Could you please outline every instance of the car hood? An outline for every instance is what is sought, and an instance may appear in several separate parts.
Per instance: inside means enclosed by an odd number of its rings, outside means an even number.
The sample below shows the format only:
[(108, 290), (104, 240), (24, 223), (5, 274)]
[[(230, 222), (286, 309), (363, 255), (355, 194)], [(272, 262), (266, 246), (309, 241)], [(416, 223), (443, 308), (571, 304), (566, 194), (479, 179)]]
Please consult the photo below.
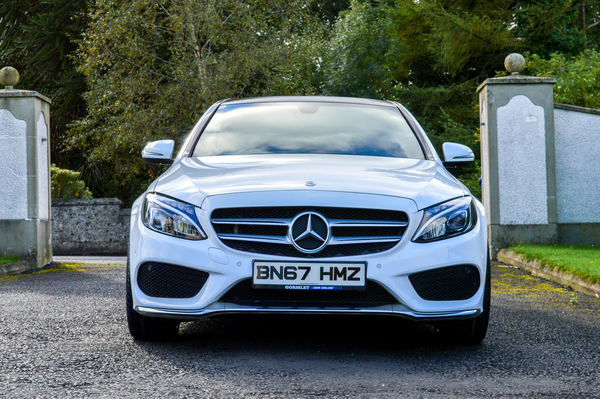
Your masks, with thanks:
[(157, 181), (153, 191), (173, 197), (200, 207), (206, 197), (224, 194), (292, 190), (312, 190), (383, 195), (411, 199), (421, 209), (465, 194), (463, 186), (435, 161), (365, 156), (304, 154), (298, 155), (264, 155), (232, 155), (226, 156), (178, 159)]

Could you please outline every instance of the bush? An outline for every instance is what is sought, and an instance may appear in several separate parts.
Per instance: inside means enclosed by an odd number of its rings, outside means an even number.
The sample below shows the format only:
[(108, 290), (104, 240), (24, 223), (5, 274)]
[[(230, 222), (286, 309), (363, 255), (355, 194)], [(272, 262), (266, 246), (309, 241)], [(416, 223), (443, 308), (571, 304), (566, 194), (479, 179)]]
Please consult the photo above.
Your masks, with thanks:
[(481, 175), (481, 170), (480, 161), (475, 161), (472, 167), (464, 169), (461, 174), (456, 176), (471, 192), (473, 196), (477, 197), (481, 202), (482, 198), (482, 192), (480, 179)]
[(545, 76), (557, 78), (557, 83), (554, 87), (554, 98), (555, 102), (591, 108), (600, 108), (600, 52), (591, 49), (585, 51), (574, 57), (559, 53), (555, 53), (551, 54), (549, 59), (544, 59), (536, 54), (525, 53), (527, 60), (527, 72), (535, 76)]
[(80, 172), (77, 172), (66, 169), (61, 169), (52, 164), (51, 169), (51, 185), (52, 199), (92, 199), (92, 194), (90, 190), (86, 188), (85, 182), (79, 179), (80, 177)]

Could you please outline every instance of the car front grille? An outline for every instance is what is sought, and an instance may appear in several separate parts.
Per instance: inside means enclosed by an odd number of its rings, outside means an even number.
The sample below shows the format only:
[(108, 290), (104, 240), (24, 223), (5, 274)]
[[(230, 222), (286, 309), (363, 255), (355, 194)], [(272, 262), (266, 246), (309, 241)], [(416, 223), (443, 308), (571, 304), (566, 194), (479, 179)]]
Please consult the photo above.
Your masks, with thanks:
[(141, 291), (146, 295), (150, 297), (171, 298), (191, 298), (197, 295), (203, 287), (209, 277), (209, 273), (202, 271), (185, 267), (168, 264), (152, 262), (148, 262), (141, 265), (138, 270), (137, 283)]
[[(221, 241), (229, 247), (240, 251), (286, 257), (321, 258), (363, 255), (382, 252), (393, 248), (401, 239), (408, 225), (408, 215), (401, 211), (372, 209), (328, 207), (299, 207), (257, 207), (216, 209), (212, 212), (211, 219), (212, 225)], [(298, 250), (290, 241), (288, 233), (294, 218), (304, 212), (315, 212), (324, 217), (330, 226), (331, 238), (327, 246), (315, 253), (305, 253)]]
[(345, 291), (295, 290), (273, 289), (254, 289), (250, 278), (238, 283), (225, 293), (219, 301), (248, 306), (273, 307), (346, 307), (371, 307), (399, 303), (385, 288), (372, 280), (367, 280), (365, 291), (355, 291), (351, 290)]
[(409, 279), (418, 295), (425, 300), (436, 301), (466, 300), (474, 296), (480, 287), (480, 274), (477, 267), (470, 265), (457, 265), (429, 270), (409, 275)]

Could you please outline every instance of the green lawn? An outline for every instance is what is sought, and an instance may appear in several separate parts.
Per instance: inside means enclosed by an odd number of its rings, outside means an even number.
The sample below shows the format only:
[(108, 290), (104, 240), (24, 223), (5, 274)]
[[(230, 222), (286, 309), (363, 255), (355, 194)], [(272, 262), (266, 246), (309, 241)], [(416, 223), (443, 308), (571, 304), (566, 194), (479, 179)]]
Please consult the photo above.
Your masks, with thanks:
[(16, 257), (0, 257), (0, 265), (10, 263), (14, 263), (18, 261), (18, 258)]
[(528, 260), (536, 259), (549, 266), (558, 270), (571, 273), (583, 279), (596, 284), (600, 284), (600, 248), (583, 246), (535, 245), (520, 245), (508, 248), (513, 252), (521, 254)]

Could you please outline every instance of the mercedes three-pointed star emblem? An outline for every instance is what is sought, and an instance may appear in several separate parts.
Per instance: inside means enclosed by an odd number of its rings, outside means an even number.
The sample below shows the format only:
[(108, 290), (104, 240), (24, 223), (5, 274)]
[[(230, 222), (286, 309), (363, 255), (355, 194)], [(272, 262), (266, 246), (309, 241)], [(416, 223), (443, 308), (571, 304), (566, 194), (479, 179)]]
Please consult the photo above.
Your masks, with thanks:
[(305, 212), (296, 216), (292, 222), (289, 229), (289, 238), (294, 247), (303, 253), (312, 254), (320, 251), (328, 244), (331, 235), (329, 225), (325, 217), (315, 212)]

